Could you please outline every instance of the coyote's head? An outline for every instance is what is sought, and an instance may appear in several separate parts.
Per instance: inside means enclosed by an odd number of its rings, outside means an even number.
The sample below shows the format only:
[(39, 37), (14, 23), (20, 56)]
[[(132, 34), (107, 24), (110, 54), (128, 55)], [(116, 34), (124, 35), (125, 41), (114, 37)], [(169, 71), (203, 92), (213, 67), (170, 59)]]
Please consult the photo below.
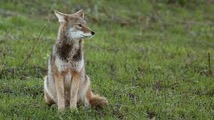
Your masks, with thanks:
[(81, 39), (89, 37), (92, 37), (95, 33), (94, 31), (90, 30), (91, 29), (86, 26), (86, 23), (84, 19), (84, 14), (83, 10), (79, 10), (79, 11), (73, 14), (66, 14), (56, 11), (54, 11), (60, 23), (60, 27), (59, 34), (63, 34), (72, 39)]

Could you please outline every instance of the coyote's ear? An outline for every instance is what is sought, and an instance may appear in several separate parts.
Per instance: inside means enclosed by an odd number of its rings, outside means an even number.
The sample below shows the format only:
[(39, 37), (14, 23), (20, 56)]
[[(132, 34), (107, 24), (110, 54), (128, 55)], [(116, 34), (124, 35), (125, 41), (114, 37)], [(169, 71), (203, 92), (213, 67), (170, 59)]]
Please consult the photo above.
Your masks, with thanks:
[(58, 11), (54, 10), (54, 12), (57, 17), (60, 23), (61, 22), (65, 22), (65, 14), (62, 13)]
[(74, 14), (82, 18), (84, 18), (84, 11), (82, 9), (77, 12)]

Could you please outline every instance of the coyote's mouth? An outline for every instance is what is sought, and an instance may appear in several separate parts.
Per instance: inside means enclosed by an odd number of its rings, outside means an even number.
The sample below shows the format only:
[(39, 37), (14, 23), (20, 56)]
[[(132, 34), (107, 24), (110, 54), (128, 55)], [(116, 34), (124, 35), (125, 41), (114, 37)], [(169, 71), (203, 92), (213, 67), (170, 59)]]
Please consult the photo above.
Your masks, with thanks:
[(83, 37), (88, 38), (93, 37), (93, 35), (89, 35), (81, 34)]

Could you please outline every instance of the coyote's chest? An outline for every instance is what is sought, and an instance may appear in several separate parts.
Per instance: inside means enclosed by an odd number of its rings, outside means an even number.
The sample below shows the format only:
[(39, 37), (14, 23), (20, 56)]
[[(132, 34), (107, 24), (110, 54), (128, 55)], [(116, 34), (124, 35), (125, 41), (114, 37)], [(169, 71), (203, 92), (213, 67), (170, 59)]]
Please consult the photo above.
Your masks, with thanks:
[(78, 61), (73, 61), (71, 60), (65, 61), (58, 57), (56, 57), (55, 62), (56, 65), (59, 72), (65, 71), (69, 69), (72, 70), (76, 70), (74, 71), (80, 72), (83, 67), (84, 63), (84, 60), (82, 59)]
[(56, 56), (55, 63), (57, 67), (59, 72), (66, 71), (68, 69), (73, 70), (79, 72), (80, 72), (83, 67), (84, 63), (84, 61), (82, 51), (82, 41), (80, 40), (79, 42), (75, 43), (72, 42), (68, 44), (64, 41), (61, 42), (61, 44), (55, 45)]

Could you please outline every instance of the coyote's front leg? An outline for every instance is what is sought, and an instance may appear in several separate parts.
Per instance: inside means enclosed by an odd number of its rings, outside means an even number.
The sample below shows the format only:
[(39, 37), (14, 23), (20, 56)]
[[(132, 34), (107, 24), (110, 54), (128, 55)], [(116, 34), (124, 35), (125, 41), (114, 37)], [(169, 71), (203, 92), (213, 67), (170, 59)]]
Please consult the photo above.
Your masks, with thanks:
[(63, 74), (64, 73), (57, 73), (59, 74), (55, 74), (55, 84), (57, 95), (57, 101), (58, 109), (60, 110), (64, 110), (65, 108), (65, 102), (64, 87), (64, 78), (65, 78)]
[(78, 72), (71, 72), (72, 78), (71, 86), (70, 91), (70, 108), (72, 109), (76, 109), (77, 107), (77, 96), (79, 88), (80, 80), (80, 73)]

